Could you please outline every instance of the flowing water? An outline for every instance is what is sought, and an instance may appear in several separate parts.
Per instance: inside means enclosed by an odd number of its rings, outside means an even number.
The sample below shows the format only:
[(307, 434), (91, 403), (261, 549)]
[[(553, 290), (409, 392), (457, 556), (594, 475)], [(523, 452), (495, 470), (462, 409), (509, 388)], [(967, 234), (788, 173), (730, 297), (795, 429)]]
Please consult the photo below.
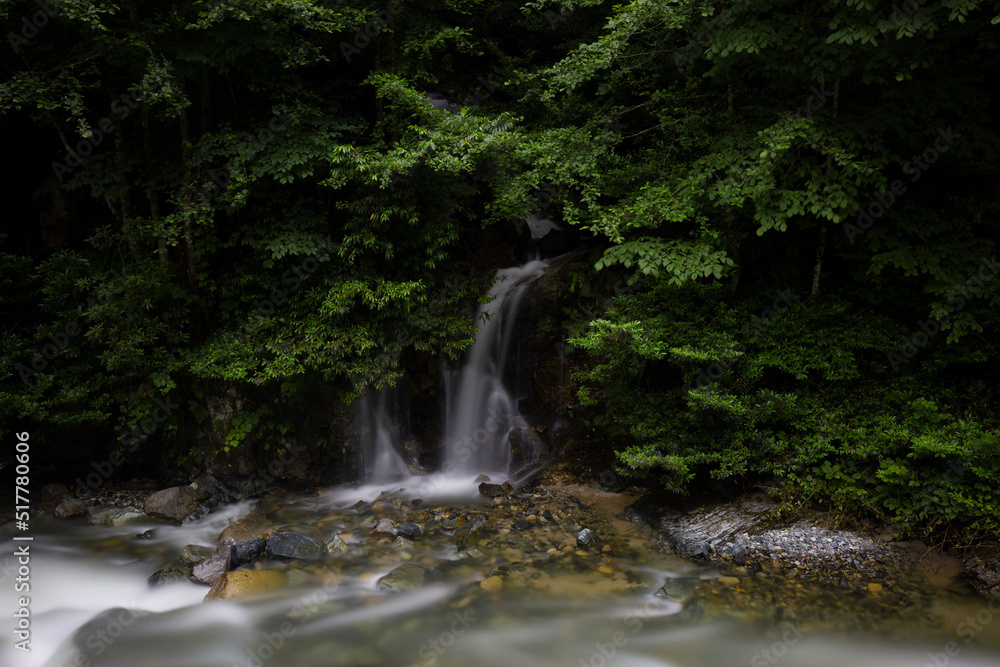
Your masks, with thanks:
[[(423, 476), (411, 475), (400, 452), (406, 417), (403, 396), (393, 388), (372, 393), (357, 405), (362, 486), (325, 488), (314, 495), (289, 494), (219, 508), (206, 517), (182, 526), (141, 521), (116, 527), (87, 525), (81, 520), (59, 521), (43, 511), (32, 516), (30, 596), (31, 653), (15, 650), (11, 615), (0, 637), (0, 664), (4, 667), (326, 667), (331, 665), (497, 667), (727, 667), (732, 666), (845, 667), (983, 667), (1000, 665), (1000, 602), (940, 589), (887, 590), (882, 602), (859, 583), (848, 590), (833, 590), (803, 581), (698, 567), (652, 549), (635, 527), (614, 517), (632, 497), (579, 487), (526, 487), (509, 499), (480, 497), (475, 477), (484, 472), (496, 483), (512, 476), (509, 431), (526, 426), (518, 407), (519, 389), (504, 382), (518, 307), (527, 289), (550, 265), (539, 260), (501, 273), (488, 319), (460, 368), (447, 380), (445, 456), (442, 470)], [(329, 542), (338, 535), (348, 548), (315, 561), (261, 561), (252, 567), (278, 570), (283, 588), (240, 598), (202, 602), (208, 588), (185, 580), (154, 588), (146, 583), (151, 573), (176, 561), (184, 545), (214, 546), (222, 528), (254, 508), (266, 516), (269, 530), (297, 532)], [(13, 527), (0, 525), (0, 603), (5, 611), (16, 609)], [(386, 518), (420, 529), (413, 541), (371, 535), (377, 520)], [(402, 565), (419, 574), (396, 593), (378, 582)], [(693, 588), (695, 601), (656, 594), (666, 582)], [(594, 529), (601, 542), (584, 548), (576, 543), (581, 526)]]

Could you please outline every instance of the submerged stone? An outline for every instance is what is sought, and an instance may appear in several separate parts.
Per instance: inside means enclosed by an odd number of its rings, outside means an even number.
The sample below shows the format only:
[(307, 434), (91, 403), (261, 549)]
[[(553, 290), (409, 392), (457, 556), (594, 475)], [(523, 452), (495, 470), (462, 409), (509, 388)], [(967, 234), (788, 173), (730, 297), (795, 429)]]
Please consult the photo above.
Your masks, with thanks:
[(411, 591), (422, 587), (426, 578), (426, 570), (421, 566), (414, 563), (406, 563), (396, 567), (390, 572), (378, 580), (377, 587), (380, 591), (395, 593)]
[(187, 579), (189, 573), (188, 568), (181, 565), (174, 564), (158, 570), (148, 577), (147, 582), (152, 587), (156, 587), (178, 582)]
[(268, 541), (262, 538), (254, 538), (249, 540), (238, 542), (233, 545), (230, 556), (230, 569), (234, 570), (244, 566), (250, 565), (266, 556)]
[(283, 588), (285, 584), (285, 577), (283, 573), (275, 570), (258, 570), (244, 569), (236, 571), (227, 572), (221, 576), (206, 595), (204, 600), (208, 601), (241, 597)]

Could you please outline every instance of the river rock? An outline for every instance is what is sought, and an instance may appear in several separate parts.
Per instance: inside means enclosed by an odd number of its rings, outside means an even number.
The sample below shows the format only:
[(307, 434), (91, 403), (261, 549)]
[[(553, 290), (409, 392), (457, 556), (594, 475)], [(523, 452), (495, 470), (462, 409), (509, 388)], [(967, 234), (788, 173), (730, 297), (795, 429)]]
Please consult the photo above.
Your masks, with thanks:
[(219, 546), (213, 554), (198, 564), (193, 568), (189, 578), (197, 583), (212, 585), (229, 569), (232, 548), (235, 543), (232, 539), (227, 537)]
[(344, 553), (350, 550), (350, 546), (334, 532), (328, 539), (326, 543), (326, 548), (329, 553)]
[(189, 574), (188, 568), (177, 564), (173, 564), (154, 572), (147, 580), (150, 587), (156, 587), (178, 582), (187, 579)]
[(582, 548), (594, 548), (598, 546), (599, 542), (596, 534), (590, 529), (584, 528), (577, 533), (576, 538), (577, 545)]
[(283, 573), (276, 570), (260, 570), (244, 569), (223, 573), (205, 596), (204, 601), (208, 601), (241, 597), (279, 589), (285, 587), (285, 577)]
[(206, 546), (190, 544), (183, 547), (180, 553), (178, 560), (180, 564), (192, 567), (203, 561), (215, 552), (214, 548)]
[(485, 534), (486, 530), (486, 522), (482, 519), (478, 518), (464, 524), (456, 530), (452, 537), (452, 541), (456, 546), (459, 551), (469, 548), (478, 544)]
[(236, 542), (240, 542), (257, 537), (270, 525), (264, 513), (254, 511), (238, 519), (222, 530), (218, 538), (220, 544), (225, 538), (231, 538)]
[(230, 562), (229, 569), (234, 570), (244, 566), (250, 565), (266, 556), (268, 540), (261, 538), (254, 538), (252, 539), (235, 543), (232, 547), (230, 555)]
[[(99, 638), (102, 637), (109, 638), (108, 629), (115, 626), (123, 628), (130, 626), (135, 620), (150, 615), (148, 611), (133, 608), (115, 607), (101, 612), (82, 625), (73, 633), (71, 641), (78, 648), (82, 655), (92, 658), (96, 657), (95, 646), (107, 647), (107, 644)], [(79, 656), (72, 664), (92, 664), (90, 660), (80, 661)]]
[(69, 498), (64, 500), (55, 508), (54, 513), (56, 518), (64, 519), (82, 515), (87, 512), (88, 506), (81, 500), (74, 498)]
[(147, 519), (146, 515), (136, 508), (96, 507), (92, 507), (87, 510), (89, 522), (94, 525), (100, 525), (119, 526), (132, 521)]
[(374, 539), (383, 538), (395, 539), (400, 533), (398, 526), (395, 521), (385, 518), (380, 520), (379, 520), (370, 533), (370, 537)]
[(485, 497), (494, 498), (506, 495), (502, 485), (498, 484), (494, 484), (486, 482), (479, 483), (479, 493)]
[(269, 558), (294, 559), (313, 560), (322, 558), (326, 551), (326, 546), (321, 540), (297, 533), (291, 532), (273, 532), (267, 539), (267, 554)]
[(196, 492), (189, 486), (176, 486), (153, 493), (146, 499), (145, 510), (147, 514), (177, 521), (181, 521), (197, 509)]
[(414, 563), (406, 563), (396, 567), (390, 572), (378, 580), (377, 587), (381, 591), (394, 593), (411, 591), (420, 588), (423, 584), (426, 577), (426, 570), (422, 567)]
[(421, 536), (422, 530), (419, 525), (412, 523), (399, 523), (397, 527), (399, 535), (409, 540), (414, 540)]

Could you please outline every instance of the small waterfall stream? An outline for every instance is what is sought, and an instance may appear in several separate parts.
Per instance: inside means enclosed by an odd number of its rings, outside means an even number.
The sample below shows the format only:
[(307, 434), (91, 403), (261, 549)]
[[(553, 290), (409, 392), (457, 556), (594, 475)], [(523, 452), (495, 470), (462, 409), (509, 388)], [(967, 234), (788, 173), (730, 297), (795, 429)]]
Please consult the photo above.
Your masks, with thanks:
[(375, 484), (401, 481), (410, 474), (405, 461), (400, 453), (405, 424), (401, 421), (406, 413), (403, 407), (406, 398), (397, 385), (376, 390), (368, 389), (364, 397), (357, 402), (359, 469), (361, 480)]
[(466, 354), (459, 368), (451, 374), (446, 383), (445, 469), (461, 473), (495, 472), (505, 476), (510, 473), (511, 458), (508, 434), (514, 429), (528, 426), (518, 411), (518, 396), (504, 383), (504, 374), (512, 344), (519, 307), (530, 285), (549, 269), (549, 262), (535, 259), (520, 267), (500, 269), (497, 273), (497, 281), (489, 293), (494, 299), (480, 308), (479, 317), (489, 317), (478, 333), (475, 343)]

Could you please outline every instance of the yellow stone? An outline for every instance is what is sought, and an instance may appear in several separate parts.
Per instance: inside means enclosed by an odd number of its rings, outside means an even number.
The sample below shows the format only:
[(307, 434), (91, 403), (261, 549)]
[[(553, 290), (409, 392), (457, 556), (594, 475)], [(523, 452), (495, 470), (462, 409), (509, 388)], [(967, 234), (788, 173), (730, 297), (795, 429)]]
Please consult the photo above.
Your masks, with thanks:
[(614, 573), (614, 571), (611, 567), (605, 566), (600, 566), (598, 569), (599, 572), (610, 575)]
[(739, 578), (730, 576), (722, 576), (717, 579), (718, 582), (727, 585), (736, 585), (740, 583)]
[(205, 596), (204, 601), (235, 598), (260, 593), (285, 587), (285, 577), (283, 573), (276, 570), (255, 570), (243, 569), (224, 573), (216, 582)]
[(883, 589), (882, 585), (878, 583), (868, 583), (868, 589), (870, 593), (875, 594), (881, 593)]
[(488, 592), (497, 592), (503, 588), (503, 581), (501, 577), (497, 576), (491, 576), (484, 579), (479, 583), (482, 589)]

